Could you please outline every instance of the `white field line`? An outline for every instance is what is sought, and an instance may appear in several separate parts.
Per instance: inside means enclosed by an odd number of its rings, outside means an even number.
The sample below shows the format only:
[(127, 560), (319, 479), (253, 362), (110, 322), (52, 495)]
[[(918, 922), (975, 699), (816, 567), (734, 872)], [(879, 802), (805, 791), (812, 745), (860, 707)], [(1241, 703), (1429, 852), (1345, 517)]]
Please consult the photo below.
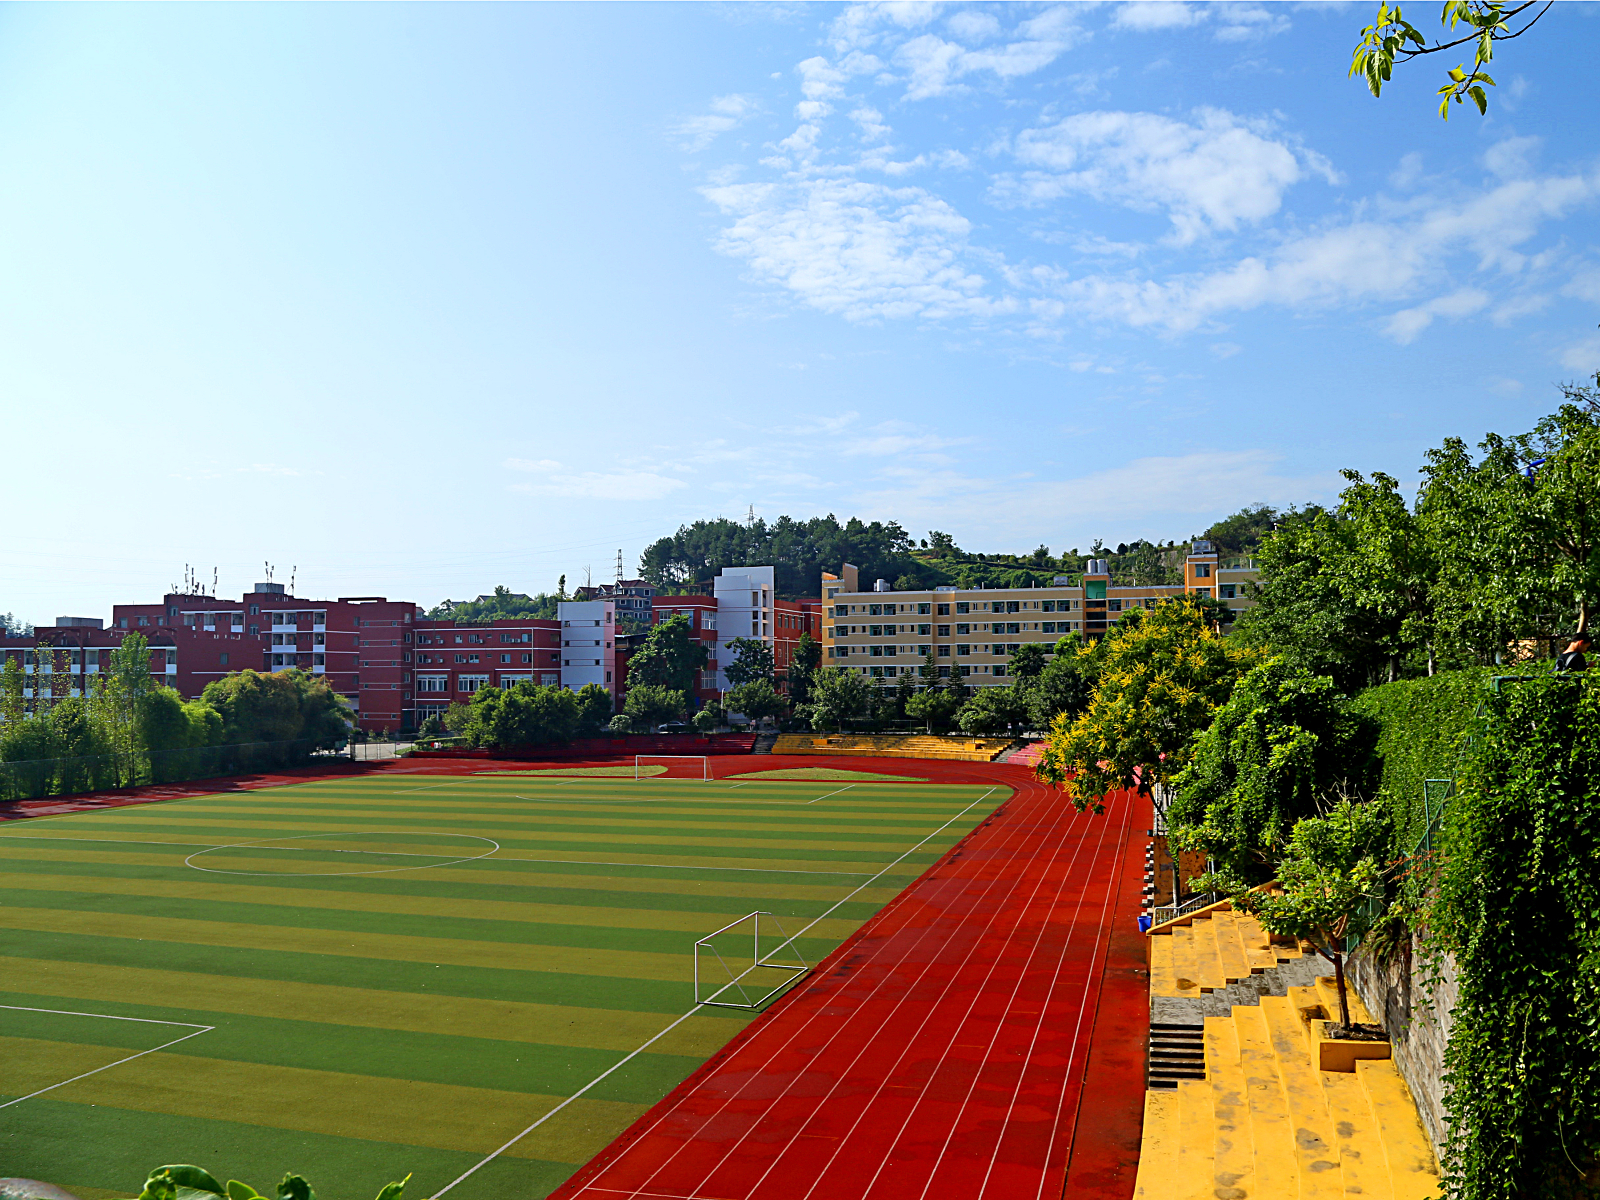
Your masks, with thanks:
[[(433, 1195), (429, 1200), (437, 1200), (533, 1131), (567, 1105), (581, 1096), (696, 1012), (702, 1006), (697, 1004), (651, 1038), (545, 1114), (532, 1124)], [(775, 954), (790, 944), (844, 903), (934, 837), (997, 789), (992, 787), (980, 797), (877, 872), (796, 933), (787, 938), (768, 954)], [(563, 861), (559, 860), (525, 860), (530, 861)], [(741, 870), (742, 868), (711, 868)], [(635, 865), (631, 864), (604, 864), (609, 865)]]
[(828, 793), (806, 802), (808, 804), (812, 804), (816, 803), (822, 799), (828, 798), (845, 790), (849, 790), (856, 785), (852, 783), (837, 789), (833, 792)]
[(10, 1005), (0, 1005), (0, 1009), (35, 1012), (185, 1027), (194, 1031), (152, 1048), (126, 1057), (1, 1104), (0, 1108), (9, 1107), (76, 1081), (159, 1051), (206, 1032), (214, 1031), (215, 1026), (183, 1022), (128, 1017), (110, 1014), (98, 1014)]
[(698, 1011), (701, 1006), (697, 1004), (638, 1047), (546, 1113), (533, 1123), (433, 1195), (429, 1200), (437, 1200), (508, 1149), (635, 1057), (643, 1052), (651, 1045)]

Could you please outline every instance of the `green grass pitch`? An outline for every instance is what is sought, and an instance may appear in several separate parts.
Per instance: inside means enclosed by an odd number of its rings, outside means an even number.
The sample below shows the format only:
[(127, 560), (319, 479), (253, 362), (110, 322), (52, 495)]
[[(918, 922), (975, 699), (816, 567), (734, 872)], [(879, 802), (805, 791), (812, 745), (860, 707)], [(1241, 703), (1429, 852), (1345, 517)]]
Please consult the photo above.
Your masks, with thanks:
[[(532, 1200), (544, 1196), (752, 1019), (746, 1011), (694, 1005), (693, 942), (756, 909), (770, 911), (790, 934), (816, 920), (793, 947), (814, 965), (1004, 799), (1005, 789), (970, 785), (409, 775), (393, 772), (0, 824), (0, 1174), (50, 1180), (91, 1200), (135, 1195), (150, 1167), (190, 1161), (268, 1189), (289, 1168), (308, 1176), (323, 1200), (368, 1200), (385, 1181), (414, 1172), (408, 1198), (430, 1198), (546, 1114), (554, 1115), (448, 1192), (452, 1200)], [(717, 942), (734, 968), (750, 943), (745, 932)], [(553, 1110), (670, 1026), (670, 1030), (576, 1099)]]

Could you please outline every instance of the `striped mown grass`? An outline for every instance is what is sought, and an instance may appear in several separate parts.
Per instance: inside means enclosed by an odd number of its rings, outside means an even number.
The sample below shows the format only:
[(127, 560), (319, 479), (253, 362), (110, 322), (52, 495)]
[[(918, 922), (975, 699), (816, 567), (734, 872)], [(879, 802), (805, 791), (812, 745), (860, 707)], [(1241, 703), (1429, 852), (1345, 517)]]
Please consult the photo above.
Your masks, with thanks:
[[(389, 773), (9, 823), (0, 842), (0, 1174), (49, 1179), (91, 1200), (136, 1194), (149, 1168), (162, 1162), (198, 1162), (234, 1178), (275, 1179), (290, 1168), (310, 1177), (324, 1200), (366, 1200), (387, 1180), (415, 1172), (408, 1196), (431, 1197), (482, 1163), (448, 1193), (455, 1200), (543, 1197), (746, 1024), (750, 1012), (694, 1005), (693, 942), (756, 909), (774, 914), (807, 962), (816, 963), (1003, 800), (1005, 789), (899, 781), (852, 788), (807, 781), (411, 776)], [(718, 949), (737, 970), (750, 956), (748, 929), (719, 939)], [(546, 1115), (544, 1122), (485, 1164), (487, 1156)]]

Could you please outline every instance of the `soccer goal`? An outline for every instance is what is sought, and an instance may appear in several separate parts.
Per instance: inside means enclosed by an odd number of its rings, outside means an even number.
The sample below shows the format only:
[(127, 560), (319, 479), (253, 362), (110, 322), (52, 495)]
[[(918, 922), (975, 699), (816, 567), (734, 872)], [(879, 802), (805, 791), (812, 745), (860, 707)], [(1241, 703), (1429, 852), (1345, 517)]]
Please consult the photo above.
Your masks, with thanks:
[[(773, 913), (756, 910), (695, 942), (694, 951), (694, 983), (696, 1004), (744, 1009), (758, 1008), (780, 992), (791, 986), (812, 969), (792, 944), (792, 940)], [(764, 931), (769, 943), (774, 938), (773, 927), (779, 940), (763, 955), (762, 940)], [(743, 939), (746, 925), (751, 937), (747, 967)], [(794, 961), (778, 961), (776, 956), (786, 951), (783, 957)], [(763, 918), (767, 919), (768, 930), (763, 930)], [(737, 992), (740, 999), (732, 999), (732, 992)]]
[(709, 756), (669, 755), (635, 755), (635, 780), (642, 778), (642, 766), (660, 763), (669, 763), (677, 761), (699, 762), (701, 766), (701, 780), (708, 781), (712, 779), (709, 764), (710, 760)]

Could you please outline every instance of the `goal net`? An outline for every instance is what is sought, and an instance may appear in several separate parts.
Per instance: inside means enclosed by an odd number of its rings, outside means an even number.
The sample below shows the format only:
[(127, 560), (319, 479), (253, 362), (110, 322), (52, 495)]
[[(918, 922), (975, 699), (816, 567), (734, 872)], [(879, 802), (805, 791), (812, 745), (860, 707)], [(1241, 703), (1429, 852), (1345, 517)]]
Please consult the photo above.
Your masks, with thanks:
[(694, 948), (694, 983), (696, 1004), (744, 1009), (757, 1009), (811, 970), (776, 917), (768, 911), (755, 911), (696, 941)]
[(709, 766), (710, 760), (709, 756), (663, 755), (635, 755), (635, 779), (644, 778), (644, 767), (662, 764), (666, 764), (666, 774), (673, 774), (671, 764), (684, 762), (689, 768), (691, 773), (687, 776), (680, 773), (676, 777), (688, 777), (709, 781), (712, 777)]

